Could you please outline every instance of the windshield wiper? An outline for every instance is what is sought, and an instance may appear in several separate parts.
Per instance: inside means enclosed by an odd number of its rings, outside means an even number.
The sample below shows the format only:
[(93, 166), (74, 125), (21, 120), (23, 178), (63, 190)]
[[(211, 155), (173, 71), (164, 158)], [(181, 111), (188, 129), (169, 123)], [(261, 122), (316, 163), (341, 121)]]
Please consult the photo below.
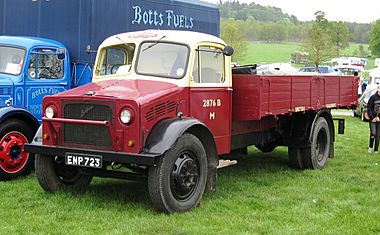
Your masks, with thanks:
[(163, 36), (152, 44), (147, 47), (146, 48), (141, 51), (144, 52), (149, 49), (157, 45), (160, 41), (166, 37), (166, 35)]
[(131, 49), (134, 50), (134, 47), (125, 42), (125, 41), (116, 35), (115, 37), (119, 40), (125, 45)]

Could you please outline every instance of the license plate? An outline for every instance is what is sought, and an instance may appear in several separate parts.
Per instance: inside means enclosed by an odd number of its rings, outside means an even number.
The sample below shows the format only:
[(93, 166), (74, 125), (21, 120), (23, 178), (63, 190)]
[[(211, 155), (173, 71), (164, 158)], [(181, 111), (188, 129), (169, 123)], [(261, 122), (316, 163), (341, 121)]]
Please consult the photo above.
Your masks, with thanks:
[(101, 168), (102, 166), (102, 156), (100, 155), (81, 154), (79, 153), (66, 153), (65, 158), (65, 164), (67, 165), (78, 166), (94, 168)]

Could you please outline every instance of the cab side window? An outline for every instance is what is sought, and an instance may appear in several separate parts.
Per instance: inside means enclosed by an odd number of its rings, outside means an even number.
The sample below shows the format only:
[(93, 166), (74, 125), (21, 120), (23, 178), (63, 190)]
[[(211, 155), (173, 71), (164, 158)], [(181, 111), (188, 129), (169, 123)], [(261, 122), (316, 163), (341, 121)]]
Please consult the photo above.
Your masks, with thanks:
[(96, 74), (102, 76), (116, 74), (124, 74), (129, 72), (131, 68), (132, 61), (135, 49), (135, 44), (122, 44), (124, 45), (119, 45), (106, 48), (101, 51), (99, 63), (96, 70)]
[(192, 75), (193, 75), (193, 81), (196, 83), (224, 83), (225, 79), (224, 66), (224, 56), (222, 50), (218, 48), (212, 47), (200, 46), (202, 47), (198, 47), (196, 55), (194, 67)]
[(28, 76), (33, 79), (59, 79), (63, 78), (64, 72), (64, 60), (60, 60), (56, 50), (52, 49), (36, 49), (32, 51), (28, 67)]

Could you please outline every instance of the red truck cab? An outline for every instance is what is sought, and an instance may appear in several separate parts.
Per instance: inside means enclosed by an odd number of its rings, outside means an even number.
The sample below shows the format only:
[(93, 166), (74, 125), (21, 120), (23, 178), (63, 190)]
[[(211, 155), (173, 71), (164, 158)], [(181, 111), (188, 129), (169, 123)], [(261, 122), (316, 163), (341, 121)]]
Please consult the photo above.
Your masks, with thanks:
[(188, 211), (198, 205), (205, 190), (215, 190), (218, 159), (235, 150), (243, 149), (250, 145), (255, 145), (264, 151), (270, 151), (279, 145), (289, 146), (289, 162), (296, 168), (322, 169), (325, 165), (327, 158), (333, 155), (334, 128), (329, 108), (352, 107), (357, 104), (354, 94), (357, 89), (355, 77), (275, 76), (269, 77), (253, 75), (254, 69), (236, 68), (232, 76), (231, 62), (232, 48), (219, 38), (210, 35), (194, 32), (149, 30), (115, 35), (105, 40), (99, 48), (94, 69), (93, 83), (62, 93), (45, 98), (43, 102), (43, 123), (33, 143), (25, 146), (26, 150), (36, 154), (36, 175), (43, 189), (52, 193), (63, 188), (87, 186), (94, 176), (129, 179), (144, 178), (148, 180), (149, 194), (156, 209), (167, 213)]

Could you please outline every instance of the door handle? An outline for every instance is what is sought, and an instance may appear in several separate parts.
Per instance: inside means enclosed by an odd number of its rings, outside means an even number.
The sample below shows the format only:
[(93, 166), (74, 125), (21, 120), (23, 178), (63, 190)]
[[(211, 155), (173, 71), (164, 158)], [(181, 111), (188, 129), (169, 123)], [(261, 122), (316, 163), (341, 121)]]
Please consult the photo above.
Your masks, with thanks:
[(67, 82), (62, 82), (60, 83), (59, 84), (59, 85), (63, 85), (66, 86), (67, 84)]

